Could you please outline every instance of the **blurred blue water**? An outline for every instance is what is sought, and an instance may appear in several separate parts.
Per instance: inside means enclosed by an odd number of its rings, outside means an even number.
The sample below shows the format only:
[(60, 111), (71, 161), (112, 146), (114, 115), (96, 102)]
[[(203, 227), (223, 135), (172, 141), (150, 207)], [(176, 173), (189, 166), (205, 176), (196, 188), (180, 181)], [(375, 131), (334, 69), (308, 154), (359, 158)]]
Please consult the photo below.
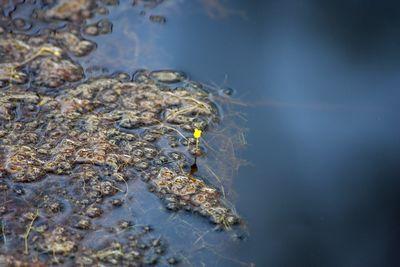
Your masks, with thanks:
[[(111, 11), (110, 16), (114, 24), (114, 34), (96, 38), (100, 44), (95, 55), (88, 60), (87, 65), (106, 64), (112, 69), (134, 72), (137, 68), (160, 69), (177, 69), (187, 72), (195, 80), (214, 83), (235, 88), (237, 97), (252, 104), (246, 108), (249, 146), (242, 154), (251, 164), (240, 169), (233, 188), (239, 194), (236, 203), (238, 211), (247, 221), (251, 236), (246, 241), (229, 245), (223, 255), (261, 266), (395, 266), (400, 263), (397, 251), (400, 235), (400, 183), (399, 176), (400, 136), (399, 123), (400, 39), (400, 6), (393, 1), (315, 1), (311, 0), (289, 1), (237, 1), (187, 0), (166, 2), (144, 16), (138, 16), (140, 9), (131, 9), (125, 1)], [(167, 15), (166, 25), (150, 24), (147, 19), (148, 14)], [(217, 266), (231, 266), (240, 264), (230, 261), (212, 262)], [(112, 55), (108, 59), (97, 55)]]

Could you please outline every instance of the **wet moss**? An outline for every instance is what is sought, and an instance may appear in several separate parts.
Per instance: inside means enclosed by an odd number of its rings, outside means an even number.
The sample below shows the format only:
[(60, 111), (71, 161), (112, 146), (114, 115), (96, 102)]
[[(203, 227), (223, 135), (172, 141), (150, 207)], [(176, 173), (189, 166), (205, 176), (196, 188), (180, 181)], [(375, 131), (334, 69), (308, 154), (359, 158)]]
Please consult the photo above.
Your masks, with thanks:
[[(70, 1), (59, 0), (43, 3), (46, 8), (33, 14), (31, 20), (47, 24), (66, 22), (66, 26), (42, 31), (38, 34), (10, 33), (16, 28), (23, 32), (30, 28), (28, 21), (18, 18), (9, 18), (10, 22), (0, 29), (0, 196), (8, 199), (0, 207), (1, 227), (0, 265), (17, 265), (21, 266), (58, 264), (75, 265), (137, 265), (163, 263), (176, 264), (179, 259), (166, 255), (166, 242), (160, 239), (152, 240), (148, 237), (152, 227), (135, 225), (135, 220), (111, 220), (110, 225), (102, 225), (102, 219), (110, 216), (112, 209), (123, 209), (133, 201), (128, 196), (128, 189), (134, 185), (129, 180), (141, 179), (147, 183), (150, 191), (157, 195), (170, 211), (186, 210), (200, 214), (226, 229), (240, 220), (225, 202), (223, 194), (203, 177), (198, 176), (189, 170), (195, 156), (206, 155), (205, 147), (197, 148), (192, 133), (195, 128), (207, 131), (219, 120), (220, 115), (211, 95), (198, 84), (189, 80), (184, 73), (172, 70), (152, 71), (137, 71), (132, 80), (129, 74), (121, 73), (85, 80), (84, 71), (79, 62), (79, 57), (85, 57), (96, 48), (96, 44), (83, 38), (80, 33), (91, 35), (111, 33), (112, 25), (106, 18), (88, 26), (86, 20), (96, 13), (107, 14), (108, 10), (103, 5), (118, 4), (114, 1), (76, 0)], [(98, 238), (103, 242), (88, 247), (85, 242)], [(162, 1), (143, 1), (144, 6), (157, 5)]]

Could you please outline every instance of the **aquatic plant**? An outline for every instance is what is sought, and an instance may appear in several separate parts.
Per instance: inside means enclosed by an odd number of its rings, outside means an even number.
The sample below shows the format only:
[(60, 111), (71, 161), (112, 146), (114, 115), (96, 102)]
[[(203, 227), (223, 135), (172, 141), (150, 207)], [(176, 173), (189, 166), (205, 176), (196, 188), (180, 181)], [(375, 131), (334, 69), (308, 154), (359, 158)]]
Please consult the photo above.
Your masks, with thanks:
[(194, 131), (193, 136), (196, 140), (196, 149), (198, 149), (199, 144), (199, 140), (202, 134), (202, 131), (199, 129), (195, 128)]
[[(221, 229), (229, 229), (242, 220), (228, 200), (226, 187), (239, 162), (234, 151), (237, 141), (230, 130), (228, 135), (218, 126), (223, 117), (216, 102), (218, 90), (207, 90), (206, 86), (191, 81), (183, 72), (166, 70), (154, 71), (137, 71), (132, 80), (129, 74), (110, 75), (86, 79), (79, 58), (89, 54), (97, 45), (93, 42), (81, 37), (84, 28), (94, 35), (110, 33), (113, 26), (104, 21), (87, 25), (85, 20), (97, 12), (105, 14), (103, 1), (113, 5), (112, 1), (60, 0), (35, 14), (31, 19), (44, 24), (66, 22), (66, 27), (34, 34), (24, 33), (15, 34), (11, 28), (0, 28), (0, 196), (3, 201), (0, 206), (1, 228), (0, 265), (58, 264), (81, 265), (106, 264), (153, 264), (165, 257), (164, 240), (151, 241), (151, 227), (112, 218), (112, 210), (120, 208), (128, 211), (136, 195), (134, 180), (142, 179), (152, 192), (160, 198), (168, 210), (185, 210), (204, 216)], [(199, 170), (188, 172), (194, 156), (199, 162)], [(98, 240), (94, 246), (86, 247), (85, 240)], [(172, 256), (163, 261), (173, 264), (179, 261)], [(110, 218), (108, 227), (99, 223), (105, 218)]]

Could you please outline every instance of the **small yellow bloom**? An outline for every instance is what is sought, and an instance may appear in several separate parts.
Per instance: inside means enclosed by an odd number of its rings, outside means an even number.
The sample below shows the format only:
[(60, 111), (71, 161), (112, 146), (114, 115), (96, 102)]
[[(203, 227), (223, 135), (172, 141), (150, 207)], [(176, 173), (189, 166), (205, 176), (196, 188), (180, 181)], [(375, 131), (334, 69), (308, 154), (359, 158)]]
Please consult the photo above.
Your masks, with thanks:
[(196, 140), (196, 150), (198, 150), (199, 146), (199, 138), (201, 137), (202, 133), (203, 132), (199, 129), (195, 128), (194, 131), (193, 135)]
[(202, 135), (202, 131), (201, 130), (196, 128), (194, 131), (193, 135), (195, 139), (199, 139), (201, 136)]

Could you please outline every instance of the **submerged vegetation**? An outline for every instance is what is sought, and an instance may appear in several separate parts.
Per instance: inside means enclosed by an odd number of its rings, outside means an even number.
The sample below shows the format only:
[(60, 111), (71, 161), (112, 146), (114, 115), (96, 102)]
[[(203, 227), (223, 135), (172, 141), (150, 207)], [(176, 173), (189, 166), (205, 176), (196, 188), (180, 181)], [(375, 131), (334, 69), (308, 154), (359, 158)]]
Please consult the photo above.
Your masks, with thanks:
[[(151, 227), (124, 220), (110, 219), (112, 210), (129, 206), (132, 200), (128, 195), (133, 181), (139, 179), (147, 183), (149, 190), (163, 200), (166, 208), (173, 211), (184, 210), (205, 216), (222, 229), (227, 229), (242, 221), (228, 200), (224, 187), (239, 163), (234, 149), (244, 142), (242, 131), (228, 125), (222, 130), (218, 126), (224, 115), (219, 105), (231, 98), (216, 94), (214, 90), (189, 80), (184, 73), (175, 71), (138, 71), (132, 79), (126, 74), (85, 79), (83, 67), (79, 64), (79, 58), (87, 55), (96, 48), (96, 43), (82, 38), (80, 29), (91, 35), (110, 33), (112, 26), (105, 21), (86, 26), (86, 20), (96, 13), (107, 14), (107, 4), (116, 4), (115, 1), (61, 0), (54, 3), (37, 3), (45, 8), (32, 12), (32, 21), (38, 21), (47, 26), (67, 21), (66, 26), (55, 29), (48, 28), (37, 34), (18, 32), (11, 15), (6, 13), (14, 4), (3, 4), (0, 40), (0, 204), (1, 223), (0, 265), (64, 264), (71, 265), (115, 264), (130, 265), (154, 264), (161, 260), (165, 263), (174, 264), (179, 260), (166, 254), (166, 240), (151, 236)], [(86, 246), (88, 240), (101, 236), (97, 246)], [(110, 218), (107, 226), (98, 221), (103, 217)], [(191, 168), (194, 161), (197, 170)]]

